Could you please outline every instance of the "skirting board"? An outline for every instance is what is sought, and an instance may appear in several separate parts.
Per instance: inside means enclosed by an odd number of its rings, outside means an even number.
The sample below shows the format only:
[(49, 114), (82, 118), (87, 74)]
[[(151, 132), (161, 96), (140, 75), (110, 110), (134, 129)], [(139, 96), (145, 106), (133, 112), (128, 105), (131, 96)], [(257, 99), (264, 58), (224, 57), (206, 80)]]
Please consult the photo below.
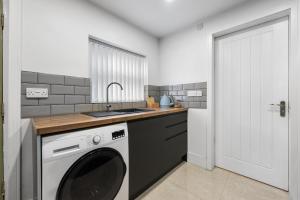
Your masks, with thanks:
[(189, 152), (188, 155), (187, 160), (188, 162), (196, 165), (202, 167), (202, 168), (207, 169), (206, 160), (206, 156), (200, 155), (193, 153)]

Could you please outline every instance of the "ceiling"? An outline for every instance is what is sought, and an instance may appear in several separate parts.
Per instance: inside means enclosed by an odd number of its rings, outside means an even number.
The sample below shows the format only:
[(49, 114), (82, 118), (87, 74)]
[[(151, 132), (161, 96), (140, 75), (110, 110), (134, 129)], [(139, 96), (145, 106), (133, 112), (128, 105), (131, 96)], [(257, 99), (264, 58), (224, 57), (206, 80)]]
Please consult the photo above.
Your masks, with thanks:
[(155, 36), (162, 37), (179, 30), (187, 26), (197, 23), (202, 19), (214, 15), (248, 0), (90, 0), (111, 13), (121, 18)]

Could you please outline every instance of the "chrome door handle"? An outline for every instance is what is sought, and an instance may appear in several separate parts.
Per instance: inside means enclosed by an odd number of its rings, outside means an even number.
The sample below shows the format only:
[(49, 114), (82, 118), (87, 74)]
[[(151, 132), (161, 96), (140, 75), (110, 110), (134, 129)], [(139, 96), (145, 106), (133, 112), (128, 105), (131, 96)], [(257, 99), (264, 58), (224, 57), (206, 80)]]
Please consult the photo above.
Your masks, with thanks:
[(280, 115), (281, 117), (285, 117), (286, 115), (286, 102), (285, 101), (281, 101), (280, 104), (270, 104), (271, 106), (275, 106), (275, 105), (280, 107)]

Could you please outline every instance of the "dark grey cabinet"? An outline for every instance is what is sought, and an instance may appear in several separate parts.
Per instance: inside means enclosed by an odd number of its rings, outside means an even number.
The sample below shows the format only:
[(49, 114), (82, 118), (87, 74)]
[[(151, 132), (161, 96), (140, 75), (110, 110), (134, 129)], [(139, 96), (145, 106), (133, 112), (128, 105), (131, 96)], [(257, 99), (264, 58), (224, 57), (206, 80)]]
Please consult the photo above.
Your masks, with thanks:
[(133, 199), (143, 192), (168, 172), (175, 167), (185, 159), (187, 152), (187, 112), (178, 113), (154, 118), (128, 122), (129, 138), (129, 187), (130, 199)]

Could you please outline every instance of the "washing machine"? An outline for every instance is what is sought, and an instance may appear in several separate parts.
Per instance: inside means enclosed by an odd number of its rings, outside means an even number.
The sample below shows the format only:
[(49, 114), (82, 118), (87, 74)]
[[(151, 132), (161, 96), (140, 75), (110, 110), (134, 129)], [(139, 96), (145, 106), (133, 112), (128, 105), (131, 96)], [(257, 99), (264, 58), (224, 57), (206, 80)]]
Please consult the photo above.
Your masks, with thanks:
[(42, 200), (128, 200), (129, 196), (128, 189), (129, 186), (128, 181), (129, 166), (128, 161), (128, 131), (126, 122), (119, 124), (83, 130), (56, 135), (43, 137), (41, 145), (42, 150), (41, 189), (41, 193)]

